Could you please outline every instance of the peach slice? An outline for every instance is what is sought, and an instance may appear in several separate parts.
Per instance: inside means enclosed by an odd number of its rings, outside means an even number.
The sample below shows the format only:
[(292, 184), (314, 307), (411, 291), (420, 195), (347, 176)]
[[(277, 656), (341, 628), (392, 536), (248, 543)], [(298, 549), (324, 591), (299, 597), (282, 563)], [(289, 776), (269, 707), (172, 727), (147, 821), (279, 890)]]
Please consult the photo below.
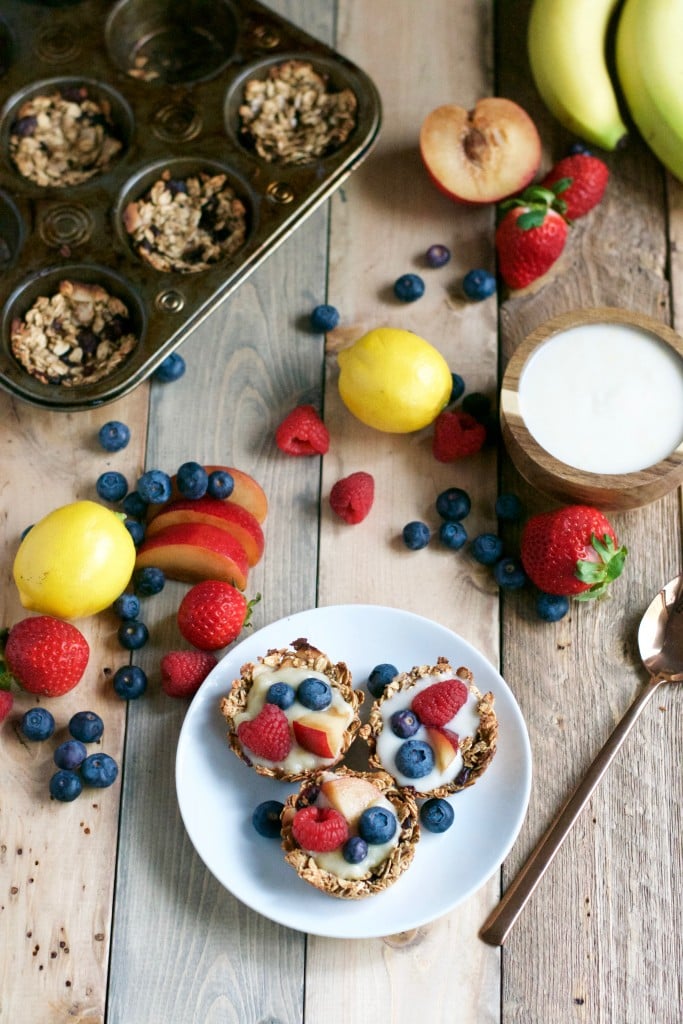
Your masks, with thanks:
[(523, 190), (535, 177), (541, 162), (541, 140), (536, 126), (525, 110), (513, 101), (497, 97), (487, 97), (478, 101), (472, 110), (453, 104), (443, 105), (430, 112), (422, 123), (419, 140), (421, 157), (430, 177), (439, 190), (452, 199), (468, 204), (494, 203)]
[(146, 537), (151, 537), (168, 526), (186, 523), (204, 523), (225, 530), (237, 539), (244, 549), (250, 566), (255, 566), (262, 556), (264, 548), (264, 536), (261, 526), (252, 513), (242, 506), (229, 501), (206, 497), (199, 499), (179, 499), (167, 502), (147, 525)]
[(293, 720), (292, 724), (294, 736), (298, 744), (304, 749), (322, 758), (328, 759), (337, 757), (340, 751), (346, 726), (345, 718), (327, 713), (319, 713), (313, 712)]
[(459, 736), (455, 733), (447, 728), (427, 728), (427, 741), (433, 749), (437, 769), (443, 773), (455, 759), (459, 746)]
[(331, 806), (340, 812), (351, 826), (355, 827), (363, 811), (380, 797), (380, 791), (368, 780), (351, 776), (340, 776), (328, 779), (321, 784), (321, 791), (329, 802)]
[(135, 568), (156, 567), (162, 569), (169, 578), (186, 582), (195, 582), (206, 579), (213, 579), (228, 582), (244, 592), (246, 586), (249, 566), (247, 556), (241, 544), (227, 531), (208, 524), (183, 523), (166, 527), (143, 541), (138, 549)]
[[(234, 487), (229, 499), (215, 499), (218, 500), (225, 500), (241, 506), (251, 513), (259, 523), (263, 523), (266, 517), (268, 509), (267, 498), (262, 488), (253, 477), (243, 471), (236, 468), (220, 465), (205, 465), (205, 470), (209, 473), (216, 470), (223, 470), (230, 473), (234, 481)], [(147, 518), (148, 522), (154, 518), (166, 507), (167, 503), (149, 506)], [(170, 501), (184, 498), (177, 488), (176, 477), (174, 474), (171, 478), (172, 488)]]

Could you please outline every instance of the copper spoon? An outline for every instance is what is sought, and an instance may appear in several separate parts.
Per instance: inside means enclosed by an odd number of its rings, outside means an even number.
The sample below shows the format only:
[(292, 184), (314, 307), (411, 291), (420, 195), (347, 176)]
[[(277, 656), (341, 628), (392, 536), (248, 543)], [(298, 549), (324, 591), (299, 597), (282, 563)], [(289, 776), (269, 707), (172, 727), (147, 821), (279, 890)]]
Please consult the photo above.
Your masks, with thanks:
[(492, 945), (502, 945), (514, 923), (584, 807), (646, 705), (662, 683), (683, 681), (683, 574), (666, 584), (653, 600), (643, 615), (638, 632), (638, 646), (643, 663), (651, 678), (637, 696), (591, 765), (586, 774), (539, 842), (480, 931), (480, 938)]

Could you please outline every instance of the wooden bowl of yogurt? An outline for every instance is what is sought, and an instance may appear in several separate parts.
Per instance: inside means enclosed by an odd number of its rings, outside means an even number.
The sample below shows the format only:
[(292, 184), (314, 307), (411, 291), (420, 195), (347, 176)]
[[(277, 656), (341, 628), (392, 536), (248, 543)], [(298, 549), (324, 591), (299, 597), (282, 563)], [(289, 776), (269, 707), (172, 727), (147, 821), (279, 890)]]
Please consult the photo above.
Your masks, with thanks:
[(514, 464), (527, 481), (546, 494), (562, 502), (591, 504), (607, 511), (636, 509), (662, 497), (683, 482), (683, 339), (669, 327), (645, 315), (617, 308), (589, 308), (562, 314), (539, 326), (522, 342), (509, 361), (502, 383), (500, 406), (502, 436)]

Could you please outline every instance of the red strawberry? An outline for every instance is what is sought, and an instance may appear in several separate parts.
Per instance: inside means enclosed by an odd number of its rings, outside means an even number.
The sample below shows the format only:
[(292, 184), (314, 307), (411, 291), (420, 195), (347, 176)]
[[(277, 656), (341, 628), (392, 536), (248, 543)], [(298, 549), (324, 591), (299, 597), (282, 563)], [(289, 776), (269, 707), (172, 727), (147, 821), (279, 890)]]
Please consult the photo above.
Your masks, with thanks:
[(609, 584), (621, 574), (627, 553), (626, 547), (617, 547), (617, 539), (611, 524), (601, 512), (590, 506), (572, 505), (531, 517), (524, 526), (521, 539), (521, 559), (525, 572), (539, 589), (550, 594), (567, 596), (576, 595), (578, 600), (586, 600), (604, 595)]
[(331, 489), (329, 500), (333, 511), (349, 524), (357, 524), (366, 518), (370, 511), (374, 500), (374, 479), (372, 475), (363, 471), (357, 471), (337, 481)]
[(449, 679), (432, 684), (415, 696), (411, 703), (411, 708), (418, 717), (423, 725), (427, 727), (441, 727), (446, 725), (457, 713), (467, 700), (468, 694), (468, 689), (465, 683), (458, 679)]
[(14, 698), (12, 692), (4, 689), (0, 689), (0, 722), (4, 721), (11, 711), (13, 706)]
[(217, 659), (213, 654), (202, 651), (190, 651), (184, 650), (167, 652), (161, 659), (160, 665), (161, 671), (161, 685), (164, 692), (171, 697), (190, 698), (195, 694), (211, 670), (217, 663)]
[(47, 615), (25, 618), (10, 628), (5, 647), (5, 657), (8, 669), (23, 689), (31, 693), (51, 697), (60, 696), (74, 688), (82, 678), (89, 659), (89, 646), (83, 634), (71, 623)]
[(217, 650), (231, 643), (236, 639), (249, 618), (254, 603), (260, 599), (259, 595), (250, 602), (241, 592), (229, 583), (217, 580), (204, 580), (191, 587), (182, 599), (177, 614), (177, 622), (180, 633), (193, 646), (205, 651)]
[(564, 248), (569, 226), (557, 207), (564, 207), (551, 190), (536, 186), (532, 186), (517, 197), (500, 204), (500, 211), (504, 214), (496, 229), (495, 241), (498, 260), (498, 268), (504, 283), (513, 289), (523, 288), (546, 273), (559, 257)]
[(312, 804), (297, 811), (292, 821), (292, 833), (299, 846), (306, 850), (313, 852), (331, 852), (343, 844), (349, 836), (349, 828), (346, 820), (338, 810), (330, 807), (318, 807)]
[(444, 411), (435, 419), (432, 446), (432, 451), (435, 458), (441, 462), (450, 462), (477, 452), (482, 448), (486, 440), (486, 428), (468, 413), (460, 411)]
[(313, 406), (305, 404), (297, 407), (288, 414), (278, 427), (275, 434), (276, 443), (279, 449), (287, 454), (296, 456), (315, 455), (323, 455), (328, 451), (330, 440), (328, 430)]
[(277, 762), (284, 760), (290, 752), (292, 742), (289, 727), (289, 722), (283, 710), (278, 705), (266, 703), (258, 714), (252, 719), (241, 722), (237, 728), (237, 735), (242, 745), (249, 751), (258, 756), (270, 761)]
[(567, 206), (563, 213), (570, 221), (585, 215), (602, 200), (609, 178), (609, 171), (607, 166), (602, 160), (588, 153), (578, 153), (564, 158), (554, 165), (543, 180), (542, 185), (552, 190)]

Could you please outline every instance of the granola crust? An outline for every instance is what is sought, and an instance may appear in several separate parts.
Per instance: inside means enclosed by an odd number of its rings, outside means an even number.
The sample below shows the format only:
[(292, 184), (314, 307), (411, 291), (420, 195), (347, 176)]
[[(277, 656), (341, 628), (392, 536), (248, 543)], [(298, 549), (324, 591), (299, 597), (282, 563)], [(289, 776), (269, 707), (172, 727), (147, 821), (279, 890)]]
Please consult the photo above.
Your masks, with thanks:
[(375, 785), (393, 806), (397, 816), (400, 832), (399, 840), (389, 857), (364, 879), (343, 879), (320, 868), (312, 857), (299, 847), (292, 833), (292, 822), (295, 811), (310, 804), (305, 791), (315, 779), (309, 781), (299, 794), (292, 794), (287, 798), (282, 815), (282, 845), (286, 860), (305, 881), (331, 896), (346, 899), (361, 899), (383, 891), (396, 882), (412, 862), (419, 837), (418, 808), (411, 792), (398, 789), (393, 778), (386, 771), (368, 772), (357, 772), (342, 766), (335, 769), (337, 775), (352, 775), (366, 779)]

